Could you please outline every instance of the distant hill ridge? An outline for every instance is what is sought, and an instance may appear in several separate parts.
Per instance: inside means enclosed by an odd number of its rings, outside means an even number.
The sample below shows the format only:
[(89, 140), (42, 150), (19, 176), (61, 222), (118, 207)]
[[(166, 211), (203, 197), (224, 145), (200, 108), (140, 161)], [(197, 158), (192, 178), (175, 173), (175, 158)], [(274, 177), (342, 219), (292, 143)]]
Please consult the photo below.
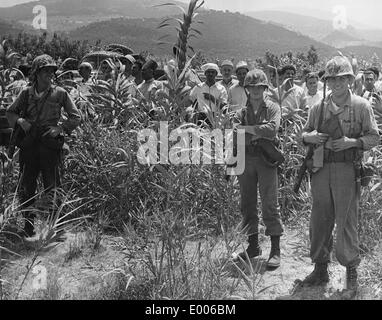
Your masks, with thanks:
[(26, 3), (7, 8), (1, 8), (0, 13), (0, 18), (13, 20), (17, 21), (33, 19), (33, 8), (37, 5), (42, 5), (46, 7), (49, 16), (69, 16), (92, 15), (96, 15), (101, 13), (106, 16), (113, 14), (117, 14), (129, 17), (155, 17), (176, 14), (180, 10), (173, 6), (153, 7), (156, 5), (172, 2), (186, 8), (186, 4), (177, 1), (155, 0), (41, 0), (39, 1)]
[[(199, 14), (199, 19), (204, 23), (197, 27), (204, 35), (197, 39), (193, 38), (191, 44), (194, 48), (214, 54), (227, 57), (235, 56), (246, 57), (263, 56), (267, 50), (277, 54), (284, 53), (290, 50), (294, 52), (306, 52), (312, 44), (317, 48), (319, 52), (326, 55), (335, 52), (334, 48), (284, 28), (237, 13), (210, 10)], [(162, 19), (125, 19), (121, 18), (91, 24), (70, 32), (69, 36), (73, 39), (95, 41), (99, 38), (108, 43), (117, 42), (123, 43), (138, 50), (144, 50), (150, 47), (154, 54), (167, 52), (169, 48), (161, 48), (156, 45), (156, 40), (161, 36), (167, 33), (174, 36), (171, 40), (175, 42), (176, 28), (158, 30), (157, 27)]]

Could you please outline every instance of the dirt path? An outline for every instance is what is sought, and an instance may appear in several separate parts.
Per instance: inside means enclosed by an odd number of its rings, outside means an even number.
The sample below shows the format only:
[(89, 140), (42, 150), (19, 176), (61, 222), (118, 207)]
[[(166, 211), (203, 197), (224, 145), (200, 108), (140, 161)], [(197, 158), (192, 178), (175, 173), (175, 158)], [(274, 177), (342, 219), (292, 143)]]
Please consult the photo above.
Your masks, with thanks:
[[(330, 280), (329, 285), (312, 288), (302, 288), (297, 285), (299, 281), (304, 279), (313, 269), (313, 265), (309, 256), (309, 244), (301, 239), (301, 234), (295, 231), (287, 230), (281, 241), (282, 262), (281, 267), (273, 271), (266, 270), (266, 260), (270, 251), (270, 241), (264, 238), (261, 244), (263, 251), (262, 259), (253, 259), (252, 264), (252, 268), (245, 267), (246, 274), (257, 279), (256, 299), (267, 300), (341, 300), (346, 298), (341, 292), (344, 288), (346, 280), (346, 269), (340, 265), (334, 258), (329, 268)], [(367, 271), (367, 266), (372, 263), (382, 262), (381, 255), (377, 256), (373, 254), (373, 261), (369, 258), (363, 260), (359, 269), (360, 288), (355, 299), (359, 300), (368, 299), (381, 299), (380, 293), (381, 289), (377, 292), (372, 287), (362, 286), (362, 279)], [(248, 296), (248, 284), (241, 289), (242, 294)], [(254, 269), (258, 271), (257, 276), (252, 275)], [(374, 285), (381, 288), (381, 283)]]
[[(65, 243), (45, 253), (38, 259), (39, 263), (37, 268), (27, 278), (19, 297), (21, 299), (99, 299), (104, 297), (120, 299), (120, 292), (113, 292), (119, 290), (123, 291), (126, 280), (129, 276), (128, 265), (135, 262), (129, 256), (129, 249), (122, 238), (107, 236), (103, 237), (101, 249), (95, 253), (89, 252), (89, 245), (83, 234), (68, 234)], [(263, 236), (261, 240), (263, 254), (260, 259), (254, 259), (251, 267), (242, 267), (243, 274), (236, 267), (229, 263), (227, 269), (229, 273), (228, 280), (234, 281), (240, 279), (239, 285), (235, 294), (231, 299), (252, 299), (273, 300), (277, 299), (308, 300), (342, 299), (340, 292), (343, 288), (345, 281), (345, 269), (334, 261), (330, 266), (331, 281), (326, 287), (302, 289), (293, 293), (296, 279), (302, 279), (312, 271), (313, 267), (310, 261), (306, 235), (302, 235), (295, 231), (287, 230), (281, 241), (282, 259), (281, 267), (273, 271), (266, 271), (266, 262), (270, 249), (270, 240)], [(4, 269), (3, 276), (7, 281), (5, 288), (13, 288), (10, 298), (14, 298), (16, 292), (22, 281), (25, 274), (26, 267), (30, 262), (33, 251), (24, 251), (21, 258), (17, 258)], [(364, 285), (360, 289), (356, 299), (380, 299), (381, 283), (375, 283), (374, 286)], [(36, 283), (40, 270), (45, 268), (48, 275), (48, 287), (43, 297), (36, 295)], [(374, 255), (373, 260), (364, 259), (360, 267), (360, 279), (362, 283), (371, 264), (378, 262), (382, 266), (382, 254), (378, 257)], [(213, 253), (221, 257), (226, 255), (222, 241), (215, 248)], [(143, 293), (138, 290), (135, 294), (135, 298), (144, 297)]]

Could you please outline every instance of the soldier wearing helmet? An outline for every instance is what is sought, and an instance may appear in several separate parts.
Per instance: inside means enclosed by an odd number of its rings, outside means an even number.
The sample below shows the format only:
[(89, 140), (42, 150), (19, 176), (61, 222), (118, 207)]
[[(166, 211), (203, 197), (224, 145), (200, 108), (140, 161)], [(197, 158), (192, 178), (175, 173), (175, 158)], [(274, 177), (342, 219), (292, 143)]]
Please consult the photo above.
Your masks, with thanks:
[(238, 82), (230, 87), (228, 91), (228, 102), (231, 111), (236, 111), (243, 107), (245, 107), (247, 103), (247, 95), (244, 86), (244, 81), (246, 76), (249, 71), (249, 65), (244, 61), (240, 61), (236, 66), (236, 74)]
[(265, 92), (269, 86), (267, 78), (265, 74), (262, 70), (256, 69), (249, 72), (245, 77), (244, 84), (248, 99), (246, 107), (238, 111), (234, 121), (238, 124), (237, 128), (245, 130), (245, 169), (242, 175), (238, 176), (240, 186), (241, 200), (241, 210), (243, 217), (243, 226), (248, 238), (249, 245), (245, 252), (241, 252), (235, 260), (237, 262), (262, 255), (258, 240), (258, 226), (259, 220), (257, 206), (258, 202), (257, 191), (259, 186), (263, 220), (266, 227), (265, 234), (271, 238), (271, 249), (268, 261), (268, 267), (272, 268), (276, 268), (280, 266), (280, 237), (283, 233), (283, 229), (279, 212), (277, 191), (278, 187), (277, 164), (273, 160), (266, 157), (265, 150), (261, 146), (260, 142), (267, 144), (272, 148), (277, 140), (277, 134), (280, 125), (281, 113), (280, 107), (269, 99), (265, 99)]
[(310, 223), (310, 238), (311, 242), (310, 255), (315, 267), (313, 272), (305, 278), (302, 285), (311, 286), (325, 284), (330, 281), (327, 269), (333, 244), (333, 230), (336, 223), (336, 239), (335, 250), (337, 259), (341, 265), (346, 266), (347, 278), (347, 290), (343, 294), (352, 298), (357, 293), (357, 267), (360, 262), (359, 242), (357, 232), (360, 189), (358, 170), (364, 152), (378, 145), (379, 141), (378, 129), (372, 108), (369, 101), (353, 94), (350, 88), (355, 78), (351, 64), (346, 57), (336, 56), (327, 63), (324, 76), (331, 92), (322, 102), (313, 106), (302, 134), (304, 144), (310, 145), (314, 148), (311, 185), (313, 201)]
[[(26, 208), (33, 204), (37, 185), (37, 178), (41, 172), (42, 178), (47, 197), (51, 196), (50, 191), (60, 185), (59, 165), (61, 158), (61, 153), (64, 142), (64, 133), (69, 133), (79, 125), (81, 119), (80, 114), (68, 93), (60, 87), (52, 85), (52, 81), (58, 66), (49, 55), (40, 55), (33, 60), (30, 80), (31, 84), (22, 91), (13, 104), (8, 107), (7, 112), (8, 121), (12, 127), (19, 126), (20, 137), (15, 144), (20, 148), (19, 159), (21, 173), (19, 195), (22, 207)], [(27, 237), (34, 235), (34, 212), (26, 210), (25, 215), (26, 220), (24, 230)], [(61, 114), (63, 108), (67, 115), (67, 120), (62, 120)]]

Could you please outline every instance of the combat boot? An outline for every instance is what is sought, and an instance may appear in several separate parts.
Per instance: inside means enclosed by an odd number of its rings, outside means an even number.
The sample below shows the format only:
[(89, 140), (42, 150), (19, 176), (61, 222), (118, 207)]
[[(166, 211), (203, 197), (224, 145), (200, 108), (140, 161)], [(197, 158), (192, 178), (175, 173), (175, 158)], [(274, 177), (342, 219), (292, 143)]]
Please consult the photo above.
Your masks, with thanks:
[(272, 268), (277, 268), (279, 267), (281, 262), (280, 245), (280, 236), (271, 236), (271, 249), (269, 258), (267, 264), (268, 267), (274, 269)]
[(318, 286), (329, 283), (328, 264), (326, 263), (317, 263), (312, 273), (307, 276), (302, 282), (300, 285), (309, 287), (310, 286)]
[(235, 264), (243, 260), (248, 263), (248, 258), (250, 259), (261, 255), (262, 251), (259, 245), (258, 240), (258, 234), (253, 234), (255, 235), (251, 235), (248, 237), (248, 241), (249, 245), (246, 251), (239, 253), (239, 254), (234, 260)]
[(357, 271), (356, 267), (346, 267), (346, 289), (344, 293), (344, 298), (347, 299), (352, 299), (356, 296), (358, 288), (358, 282), (357, 277), (358, 279)]

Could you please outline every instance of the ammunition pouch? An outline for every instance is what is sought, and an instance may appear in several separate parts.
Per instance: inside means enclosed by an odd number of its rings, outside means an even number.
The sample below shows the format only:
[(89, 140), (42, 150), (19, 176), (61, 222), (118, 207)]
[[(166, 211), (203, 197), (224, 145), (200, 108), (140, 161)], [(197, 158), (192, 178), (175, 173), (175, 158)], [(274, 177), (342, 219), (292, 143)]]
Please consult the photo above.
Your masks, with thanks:
[(349, 149), (338, 152), (334, 152), (333, 150), (327, 149), (324, 150), (324, 162), (327, 163), (336, 163), (340, 162), (344, 163), (349, 162), (351, 163), (355, 161), (355, 160), (359, 158), (358, 150), (354, 148), (350, 149)]
[(64, 136), (58, 135), (60, 136), (54, 137), (56, 138), (49, 136), (42, 136), (40, 140), (41, 144), (50, 149), (58, 150), (62, 150), (62, 149), (64, 145)]
[(46, 131), (49, 130), (47, 127), (40, 127), (33, 124), (31, 128), (26, 135), (24, 131), (20, 126), (20, 131), (16, 138), (15, 145), (22, 149), (34, 147), (36, 143), (40, 143), (46, 147), (50, 149), (58, 150), (62, 150), (64, 143), (64, 136), (59, 135), (55, 138), (47, 135), (43, 136)]
[(306, 167), (308, 172), (312, 174), (313, 172), (313, 168), (314, 168), (313, 164), (313, 160), (312, 158), (307, 160), (306, 161)]
[(270, 140), (264, 139), (260, 139), (247, 146), (246, 147), (246, 152), (249, 154), (257, 155), (261, 157), (267, 166), (272, 167), (276, 167), (282, 164), (286, 160), (282, 153), (277, 146), (275, 142)]
[(370, 183), (373, 177), (376, 173), (376, 168), (374, 164), (359, 162), (355, 164), (356, 177), (356, 181), (360, 181), (360, 185), (363, 187), (367, 187)]

